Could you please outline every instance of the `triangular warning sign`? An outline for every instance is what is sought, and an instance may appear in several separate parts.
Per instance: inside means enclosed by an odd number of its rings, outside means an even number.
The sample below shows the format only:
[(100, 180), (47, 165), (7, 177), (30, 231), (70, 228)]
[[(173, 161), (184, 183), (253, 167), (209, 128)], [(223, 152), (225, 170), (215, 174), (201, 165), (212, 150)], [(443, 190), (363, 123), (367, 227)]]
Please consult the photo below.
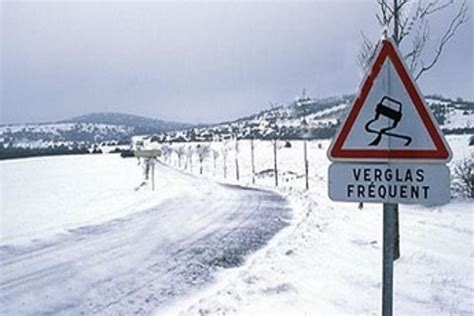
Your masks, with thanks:
[(347, 116), (329, 149), (328, 155), (331, 160), (362, 161), (380, 161), (397, 160), (442, 162), (451, 160), (451, 152), (436, 122), (405, 65), (396, 47), (391, 39), (382, 40), (370, 69), (364, 80), (360, 90)]

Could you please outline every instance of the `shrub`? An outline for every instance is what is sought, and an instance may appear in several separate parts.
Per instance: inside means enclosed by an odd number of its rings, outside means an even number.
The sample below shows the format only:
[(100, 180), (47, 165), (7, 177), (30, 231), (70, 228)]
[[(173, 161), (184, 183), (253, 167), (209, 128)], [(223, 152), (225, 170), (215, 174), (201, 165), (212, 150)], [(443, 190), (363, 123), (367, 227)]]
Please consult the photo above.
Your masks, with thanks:
[(452, 188), (455, 194), (466, 197), (470, 198), (474, 198), (474, 160), (465, 158), (465, 159), (460, 161), (455, 164), (453, 169), (453, 173)]

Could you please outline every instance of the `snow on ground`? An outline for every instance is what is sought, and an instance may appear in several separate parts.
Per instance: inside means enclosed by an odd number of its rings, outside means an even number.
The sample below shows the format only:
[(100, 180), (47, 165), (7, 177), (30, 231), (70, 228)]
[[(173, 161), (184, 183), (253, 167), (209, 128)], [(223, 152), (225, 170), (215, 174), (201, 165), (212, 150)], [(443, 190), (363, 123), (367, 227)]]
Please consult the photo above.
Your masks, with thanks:
[(135, 189), (143, 179), (142, 169), (137, 164), (137, 158), (123, 159), (118, 155), (78, 155), (6, 160), (0, 162), (0, 204), (1, 208), (0, 225), (0, 244), (25, 241), (35, 238), (58, 233), (75, 226), (101, 222), (114, 218), (127, 215), (156, 205), (165, 199), (180, 193), (178, 184), (170, 179), (158, 177), (156, 185), (162, 189), (158, 195), (146, 188), (135, 193)]
[[(61, 302), (67, 302), (68, 311), (87, 310), (126, 314), (137, 311), (144, 314), (166, 297), (179, 294), (184, 288), (162, 289), (163, 282), (153, 282), (157, 277), (168, 285), (187, 287), (193, 276), (202, 274), (201, 264), (195, 255), (210, 245), (207, 239), (198, 239), (209, 229), (216, 229), (211, 249), (227, 252), (219, 241), (231, 227), (219, 214), (221, 204), (230, 206), (232, 217), (241, 214), (240, 193), (214, 186), (206, 178), (252, 186), (249, 141), (240, 141), (238, 159), (240, 180), (236, 181), (234, 142), (226, 143), (227, 153), (227, 179), (223, 177), (224, 168), (222, 144), (212, 144), (219, 154), (214, 168), (212, 156), (205, 159), (202, 178), (192, 180), (175, 172), (160, 172), (156, 182), (161, 194), (153, 194), (148, 188), (135, 192), (135, 188), (143, 178), (136, 159), (123, 159), (116, 155), (96, 155), (38, 158), (4, 161), (0, 163), (1, 244), (11, 245), (38, 236), (67, 231), (69, 235), (52, 242), (20, 248), (28, 254), (26, 263), (14, 247), (3, 247), (4, 255), (26, 268), (37, 277), (28, 281), (48, 284), (48, 307), (61, 308)], [(206, 288), (200, 286), (200, 292), (165, 309), (160, 305), (159, 315), (315, 315), (340, 314), (371, 315), (380, 313), (382, 244), (382, 219), (381, 204), (367, 204), (360, 211), (355, 203), (335, 203), (327, 198), (327, 141), (309, 142), (308, 149), (310, 168), (310, 191), (304, 191), (303, 142), (293, 141), (288, 149), (283, 141), (278, 143), (279, 178), (280, 186), (277, 191), (287, 198), (293, 208), (293, 215), (289, 226), (278, 233), (267, 246), (248, 257), (243, 266), (219, 271), (217, 282)], [(442, 207), (400, 206), (402, 258), (395, 263), (395, 315), (474, 315), (474, 287), (473, 202), (457, 199)], [(196, 208), (193, 201), (199, 201), (198, 211), (204, 216), (197, 236), (190, 229), (186, 234), (198, 242), (190, 249), (179, 235), (173, 237), (179, 248), (169, 247), (171, 259), (175, 248), (182, 256), (176, 267), (169, 258), (156, 266), (156, 260), (164, 260), (154, 249), (164, 249), (153, 243), (164, 241), (162, 229), (152, 229), (156, 226), (181, 228), (187, 207)], [(271, 142), (255, 141), (256, 187), (273, 188), (273, 160)], [(474, 148), (468, 146), (468, 136), (454, 136), (448, 138), (455, 155), (452, 165), (464, 157), (473, 156)], [(9, 280), (4, 285), (11, 291), (23, 292), (16, 280), (23, 280), (18, 266), (10, 266), (13, 272), (1, 274)], [(74, 283), (69, 287), (60, 271), (53, 269), (52, 277), (63, 281), (55, 284), (42, 267), (53, 267), (59, 262)], [(167, 201), (176, 202), (163, 223), (160, 207), (144, 213), (140, 211)], [(19, 306), (33, 312), (34, 305), (23, 305), (16, 295), (17, 301), (5, 300), (5, 309)], [(170, 268), (186, 281), (177, 281), (169, 276), (164, 279), (162, 272)], [(34, 290), (42, 287), (34, 282), (23, 295), (29, 299), (35, 299)], [(66, 286), (64, 300), (55, 299), (49, 293), (63, 293), (62, 285)], [(199, 173), (199, 162), (195, 154), (192, 163), (193, 174)], [(247, 233), (237, 230), (241, 234), (230, 241), (237, 246)], [(192, 259), (196, 263), (192, 271), (182, 264)], [(209, 209), (209, 204), (220, 191), (216, 205)], [(168, 162), (171, 166), (179, 166), (174, 155)], [(79, 298), (74, 286), (88, 294)], [(129, 235), (141, 243), (130, 245)], [(260, 221), (251, 216), (251, 227)], [(196, 144), (174, 144), (182, 146), (195, 148)], [(122, 221), (106, 221), (118, 217), (126, 219)], [(43, 252), (43, 244), (54, 252)], [(29, 256), (39, 250), (42, 256)], [(130, 264), (137, 266), (136, 270), (126, 268)], [(261, 205), (258, 199), (250, 205)], [(79, 226), (90, 229), (70, 229)], [(183, 156), (181, 166), (187, 165)], [(128, 222), (141, 225), (131, 227)]]
[[(330, 201), (327, 196), (327, 170), (329, 162), (326, 156), (328, 141), (309, 143), (310, 177), (310, 191), (304, 191), (302, 142), (291, 142), (292, 148), (283, 148), (284, 143), (279, 144), (278, 157), (280, 169), (280, 187), (278, 191), (289, 200), (295, 211), (290, 226), (281, 231), (267, 246), (250, 257), (242, 267), (223, 271), (219, 277), (219, 281), (207, 290), (158, 314), (172, 315), (378, 315), (381, 310), (382, 244), (382, 206), (378, 204), (365, 204), (361, 211), (355, 203), (338, 203)], [(395, 264), (394, 311), (396, 315), (474, 315), (474, 271), (473, 216), (474, 204), (472, 200), (453, 199), (448, 205), (435, 207), (400, 205), (401, 250), (402, 256)], [(270, 188), (273, 184), (272, 174), (269, 170), (274, 166), (270, 142), (255, 142), (257, 185)], [(234, 150), (228, 156), (228, 179), (223, 179), (222, 157), (217, 160), (217, 167), (214, 171), (212, 159), (208, 158), (203, 175), (227, 181), (235, 181)], [(465, 157), (473, 156), (474, 147), (468, 147), (468, 136), (454, 136), (448, 138), (454, 153), (454, 159), (451, 165)], [(251, 185), (249, 142), (241, 141), (240, 145), (239, 162), (241, 182)], [(176, 164), (176, 159), (171, 159), (170, 164)], [(229, 142), (228, 147), (233, 149), (233, 144)]]
[(457, 109), (452, 109), (452, 110), (448, 112), (447, 119), (447, 123), (443, 124), (443, 128), (448, 129), (452, 129), (459, 128), (460, 126), (469, 128), (473, 126), (474, 124), (474, 115), (472, 112), (470, 113)]
[[(280, 230), (288, 224), (291, 213), (287, 203), (281, 196), (270, 191), (220, 184), (180, 172), (161, 164), (156, 165), (156, 191), (133, 191), (138, 182), (136, 159), (125, 159), (109, 155), (91, 155), (20, 160), (2, 165), (2, 184), (7, 191), (2, 191), (2, 228), (10, 238), (3, 241), (0, 247), (0, 315), (149, 315), (155, 310), (213, 283), (215, 273), (225, 268), (240, 265), (247, 256), (263, 246)], [(11, 227), (20, 228), (24, 239), (33, 242), (22, 244), (15, 243), (18, 237)], [(55, 235), (32, 240), (36, 228)], [(17, 174), (18, 179), (26, 178), (25, 182), (16, 183), (12, 173)], [(48, 218), (58, 227), (50, 229)]]

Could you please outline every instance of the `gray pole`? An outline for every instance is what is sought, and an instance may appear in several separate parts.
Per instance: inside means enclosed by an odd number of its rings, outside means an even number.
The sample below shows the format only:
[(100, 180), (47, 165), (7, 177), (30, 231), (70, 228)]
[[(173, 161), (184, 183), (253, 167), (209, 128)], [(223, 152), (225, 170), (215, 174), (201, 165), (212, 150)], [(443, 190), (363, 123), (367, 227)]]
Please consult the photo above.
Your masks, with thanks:
[[(399, 221), (399, 214), (398, 203), (395, 210), (395, 217), (393, 225), (395, 226), (395, 230), (393, 239), (394, 245), (393, 252), (394, 250), (394, 255), (393, 260), (397, 260), (400, 256), (400, 244)], [(393, 36), (397, 47), (400, 43), (400, 28), (399, 24), (400, 12), (400, 8), (397, 0), (393, 0), (393, 5), (394, 27), (394, 32)]]
[[(382, 316), (393, 316), (393, 285), (394, 263), (395, 255), (394, 255), (396, 239), (396, 217), (398, 217), (398, 204), (383, 203), (383, 267), (382, 298)], [(394, 31), (393, 38), (397, 46), (399, 42), (399, 21), (398, 2), (397, 0), (393, 0), (394, 24)], [(388, 92), (391, 93), (390, 74), (388, 74)]]
[(251, 164), (252, 180), (252, 184), (255, 184), (255, 168), (254, 151), (254, 140), (252, 137), (251, 142)]
[(304, 156), (305, 174), (305, 187), (307, 191), (309, 188), (309, 169), (307, 155), (307, 141), (305, 138), (304, 143)]
[(152, 160), (152, 164), (151, 168), (152, 170), (151, 169), (152, 173), (152, 191), (156, 190), (155, 189), (155, 162), (156, 161)]
[[(395, 258), (396, 230), (396, 217), (398, 217), (398, 204), (383, 203), (383, 261), (382, 284), (382, 316), (393, 316), (393, 262)], [(399, 41), (398, 24), (398, 0), (393, 0), (394, 23), (393, 24), (394, 29), (393, 32), (393, 36), (397, 46)], [(390, 92), (391, 88), (390, 83), (390, 75), (388, 75), (388, 91)]]
[(274, 167), (275, 183), (275, 187), (278, 187), (278, 171), (277, 154), (277, 139), (273, 140), (273, 144), (274, 160)]
[(239, 167), (238, 155), (239, 151), (238, 143), (238, 139), (236, 137), (235, 146), (235, 162), (236, 180), (238, 181), (240, 180)]
[[(227, 154), (228, 156), (227, 148), (224, 148), (223, 155), (223, 161), (224, 159), (223, 166), (223, 171), (224, 177), (226, 180), (227, 176)], [(225, 144), (224, 145), (225, 147)]]
[(383, 272), (382, 295), (382, 316), (391, 316), (393, 313), (393, 260), (394, 254), (393, 250), (394, 244), (393, 242), (395, 233), (394, 228), (395, 213), (397, 205), (395, 204), (384, 203), (383, 206)]

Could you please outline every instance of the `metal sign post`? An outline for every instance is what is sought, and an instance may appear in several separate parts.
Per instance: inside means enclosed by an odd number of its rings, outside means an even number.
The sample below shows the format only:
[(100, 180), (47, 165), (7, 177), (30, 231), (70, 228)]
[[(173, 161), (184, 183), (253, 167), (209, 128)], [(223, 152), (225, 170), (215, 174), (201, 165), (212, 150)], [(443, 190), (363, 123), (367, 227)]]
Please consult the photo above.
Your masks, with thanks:
[(138, 158), (142, 158), (149, 159), (150, 161), (151, 182), (153, 192), (155, 189), (155, 164), (157, 161), (157, 157), (161, 157), (161, 151), (158, 149), (142, 149), (134, 151), (134, 155)]
[(395, 212), (397, 204), (384, 203), (383, 206), (383, 271), (382, 294), (382, 316), (391, 316), (393, 312), (393, 288), (394, 246), (394, 242), (395, 232), (394, 228)]
[(396, 220), (399, 203), (433, 205), (449, 203), (450, 195), (449, 189), (450, 173), (444, 163), (451, 159), (451, 150), (400, 54), (394, 41), (390, 39), (383, 39), (380, 44), (364, 81), (346, 117), (328, 150), (328, 158), (333, 162), (329, 168), (328, 185), (330, 198), (335, 201), (374, 202), (383, 203), (383, 250), (382, 315), (389, 316), (393, 315), (393, 297)]

